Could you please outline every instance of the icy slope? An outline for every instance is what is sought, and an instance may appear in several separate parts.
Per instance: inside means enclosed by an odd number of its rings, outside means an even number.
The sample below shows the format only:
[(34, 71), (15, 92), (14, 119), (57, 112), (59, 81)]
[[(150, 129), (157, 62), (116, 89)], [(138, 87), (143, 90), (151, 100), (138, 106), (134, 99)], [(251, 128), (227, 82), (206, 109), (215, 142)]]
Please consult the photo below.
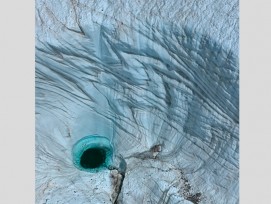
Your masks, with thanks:
[[(118, 1), (51, 1), (37, 0), (36, 5), (36, 203), (61, 203), (65, 204), (80, 203), (123, 203), (127, 204), (152, 203), (184, 203), (229, 204), (238, 203), (239, 127), (239, 81), (238, 58), (238, 1), (223, 1), (153, 1), (126, 0)], [(107, 166), (95, 172), (82, 171), (74, 165), (74, 155), (80, 155), (80, 146), (76, 153), (73, 146), (81, 139), (91, 135), (102, 136), (108, 139), (84, 142), (89, 146), (103, 144), (112, 149), (112, 161), (108, 162)]]

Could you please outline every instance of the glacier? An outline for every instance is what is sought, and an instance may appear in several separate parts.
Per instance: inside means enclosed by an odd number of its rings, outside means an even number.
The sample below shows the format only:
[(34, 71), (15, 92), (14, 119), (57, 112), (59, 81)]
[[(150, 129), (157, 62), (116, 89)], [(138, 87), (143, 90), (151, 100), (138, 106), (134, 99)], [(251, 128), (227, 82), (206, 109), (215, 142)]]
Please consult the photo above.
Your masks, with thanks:
[[(239, 203), (239, 30), (239, 5), (237, 0), (200, 0), (196, 1), (180, 0), (114, 0), (70, 0), (36, 0), (36, 48), (36, 80), (35, 84), (36, 92), (36, 183), (36, 203), (58, 204), (84, 204), (121, 203), (125, 204), (166, 203), (232, 204)], [(79, 159), (89, 147), (98, 148), (101, 153), (104, 164), (101, 168), (83, 169)]]

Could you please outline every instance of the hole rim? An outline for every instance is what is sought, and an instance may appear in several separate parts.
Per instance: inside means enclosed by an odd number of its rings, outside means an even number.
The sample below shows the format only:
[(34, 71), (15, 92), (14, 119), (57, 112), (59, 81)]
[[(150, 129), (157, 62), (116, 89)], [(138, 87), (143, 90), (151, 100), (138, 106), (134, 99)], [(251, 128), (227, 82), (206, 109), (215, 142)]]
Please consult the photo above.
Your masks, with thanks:
[[(106, 169), (110, 166), (112, 165), (113, 149), (110, 142), (107, 137), (102, 136), (94, 135), (90, 135), (82, 138), (76, 142), (73, 146), (72, 152), (73, 162), (74, 166), (78, 169), (82, 171), (93, 172), (91, 173), (96, 173), (99, 171)], [(90, 149), (100, 149), (104, 150), (105, 154), (105, 161), (99, 166), (95, 168), (86, 168), (81, 165), (81, 158), (84, 153), (85, 152)]]

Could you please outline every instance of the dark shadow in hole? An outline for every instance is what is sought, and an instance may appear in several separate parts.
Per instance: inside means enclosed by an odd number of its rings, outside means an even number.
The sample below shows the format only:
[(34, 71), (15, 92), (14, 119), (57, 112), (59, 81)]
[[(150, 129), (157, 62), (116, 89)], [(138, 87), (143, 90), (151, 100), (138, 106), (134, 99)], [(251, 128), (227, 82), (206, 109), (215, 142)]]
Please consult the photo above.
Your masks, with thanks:
[(82, 155), (80, 159), (80, 165), (84, 168), (97, 168), (104, 164), (105, 162), (106, 157), (106, 153), (105, 150), (98, 148), (89, 148), (91, 149), (87, 149)]

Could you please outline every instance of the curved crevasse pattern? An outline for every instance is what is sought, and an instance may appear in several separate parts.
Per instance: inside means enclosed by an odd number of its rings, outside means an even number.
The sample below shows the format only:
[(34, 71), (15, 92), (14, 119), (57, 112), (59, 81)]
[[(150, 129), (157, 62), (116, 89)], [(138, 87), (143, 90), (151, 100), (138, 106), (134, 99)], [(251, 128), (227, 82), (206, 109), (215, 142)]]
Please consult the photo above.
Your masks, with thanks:
[[(238, 2), (234, 1), (114, 1), (55, 1), (37, 0), (36, 5), (36, 203), (66, 203), (128, 203), (208, 203), (238, 203), (239, 133), (239, 79), (238, 56)], [(103, 136), (111, 156), (109, 164), (104, 168), (88, 171), (80, 170), (74, 163), (74, 146), (90, 135)], [(77, 152), (82, 157), (81, 146)], [(104, 142), (97, 142), (94, 146)]]

